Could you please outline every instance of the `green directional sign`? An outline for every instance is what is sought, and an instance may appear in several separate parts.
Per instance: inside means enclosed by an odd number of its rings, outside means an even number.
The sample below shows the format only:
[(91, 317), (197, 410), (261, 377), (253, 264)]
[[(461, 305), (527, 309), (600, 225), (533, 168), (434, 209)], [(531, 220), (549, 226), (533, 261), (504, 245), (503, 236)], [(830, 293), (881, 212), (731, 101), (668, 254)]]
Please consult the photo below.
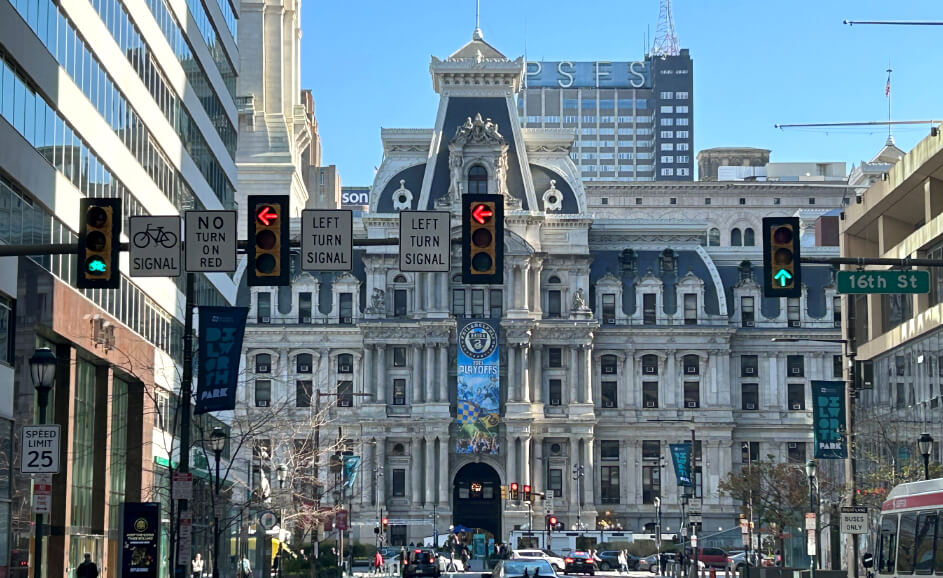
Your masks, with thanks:
[(930, 274), (926, 271), (913, 270), (909, 271), (888, 270), (880, 271), (839, 271), (837, 276), (838, 292), (844, 294), (923, 294), (930, 292)]

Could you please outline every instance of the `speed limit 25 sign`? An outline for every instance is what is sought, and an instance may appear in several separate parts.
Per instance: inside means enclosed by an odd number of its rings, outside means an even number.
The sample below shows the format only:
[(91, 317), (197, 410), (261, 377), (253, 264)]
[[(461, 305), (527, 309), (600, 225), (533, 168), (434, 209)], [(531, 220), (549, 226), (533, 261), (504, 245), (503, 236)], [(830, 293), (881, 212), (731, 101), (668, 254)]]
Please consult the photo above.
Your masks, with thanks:
[(60, 425), (39, 425), (37, 426), (23, 426), (22, 432), (21, 472), (25, 474), (39, 473), (46, 474), (58, 474), (60, 470)]

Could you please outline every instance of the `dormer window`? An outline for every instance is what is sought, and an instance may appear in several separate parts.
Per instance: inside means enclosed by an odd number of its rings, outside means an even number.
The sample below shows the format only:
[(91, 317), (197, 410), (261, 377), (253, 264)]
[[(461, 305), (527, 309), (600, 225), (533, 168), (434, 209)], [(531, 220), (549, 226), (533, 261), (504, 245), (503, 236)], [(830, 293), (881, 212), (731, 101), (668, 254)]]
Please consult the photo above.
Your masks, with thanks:
[(739, 280), (744, 281), (748, 280), (752, 278), (752, 263), (748, 260), (744, 260), (738, 265)]
[(480, 165), (473, 165), (468, 172), (468, 188), (467, 192), (473, 194), (478, 193), (485, 194), (489, 191), (487, 190), (488, 180), (488, 174), (486, 169)]
[(675, 271), (675, 254), (673, 250), (669, 249), (665, 249), (662, 253), (660, 258), (661, 262), (661, 268), (663, 273), (671, 273)]
[(633, 273), (637, 271), (637, 256), (633, 249), (624, 249), (621, 254), (620, 259), (623, 272), (629, 273)]

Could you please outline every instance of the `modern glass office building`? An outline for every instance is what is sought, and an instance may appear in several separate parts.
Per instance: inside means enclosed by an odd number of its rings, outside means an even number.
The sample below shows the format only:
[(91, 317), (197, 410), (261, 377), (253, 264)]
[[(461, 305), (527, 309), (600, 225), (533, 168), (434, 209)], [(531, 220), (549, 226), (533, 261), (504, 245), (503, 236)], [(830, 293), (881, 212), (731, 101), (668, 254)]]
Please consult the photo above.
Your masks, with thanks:
[(524, 128), (559, 128), (575, 130), (577, 139), (570, 154), (584, 181), (689, 181), (694, 179), (693, 127), (693, 62), (687, 49), (683, 49), (678, 56), (646, 56), (644, 61), (624, 62), (597, 61), (587, 62), (527, 62), (524, 84), (518, 99), (518, 112)]

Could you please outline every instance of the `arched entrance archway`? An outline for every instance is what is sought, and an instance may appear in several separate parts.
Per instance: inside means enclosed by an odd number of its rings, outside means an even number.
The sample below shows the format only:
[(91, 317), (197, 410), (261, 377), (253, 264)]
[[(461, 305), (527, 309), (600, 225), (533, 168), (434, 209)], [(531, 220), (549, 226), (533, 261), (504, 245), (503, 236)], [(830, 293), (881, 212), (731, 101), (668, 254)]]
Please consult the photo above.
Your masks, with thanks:
[(470, 463), (461, 468), (456, 474), (453, 483), (453, 525), (457, 526), (461, 525), (474, 529), (479, 528), (491, 534), (499, 542), (501, 538), (501, 520), (500, 477), (492, 467), (484, 463)]

